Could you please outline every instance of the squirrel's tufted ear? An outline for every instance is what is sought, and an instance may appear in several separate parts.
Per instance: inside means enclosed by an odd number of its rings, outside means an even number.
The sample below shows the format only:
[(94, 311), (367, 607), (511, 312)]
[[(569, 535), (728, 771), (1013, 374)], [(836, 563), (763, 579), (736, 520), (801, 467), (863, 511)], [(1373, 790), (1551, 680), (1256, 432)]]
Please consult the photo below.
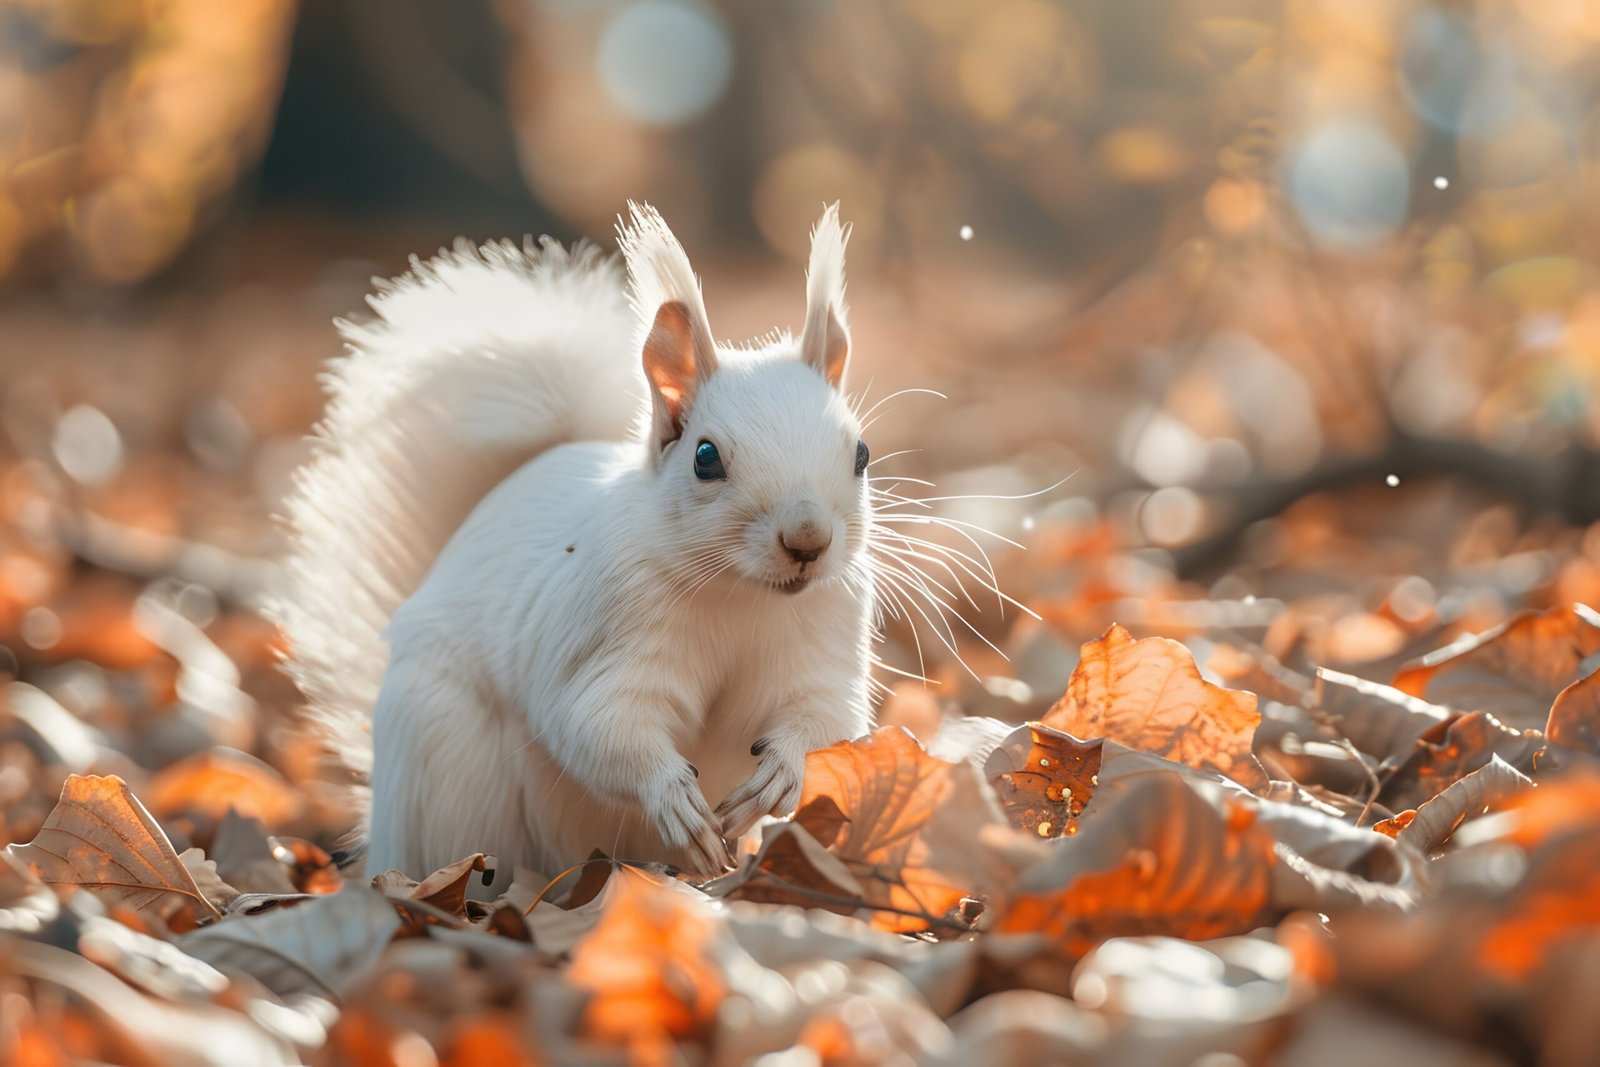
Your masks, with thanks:
[(619, 241), (628, 268), (634, 305), (643, 329), (642, 362), (653, 400), (652, 437), (660, 448), (681, 437), (687, 413), (699, 384), (714, 374), (718, 361), (698, 282), (682, 247), (654, 207), (630, 202), (630, 220), (618, 223)]
[(840, 223), (837, 203), (827, 206), (813, 230), (807, 276), (807, 310), (800, 343), (801, 356), (836, 388), (841, 388), (848, 362), (850, 343), (844, 299), (844, 255), (851, 228)]

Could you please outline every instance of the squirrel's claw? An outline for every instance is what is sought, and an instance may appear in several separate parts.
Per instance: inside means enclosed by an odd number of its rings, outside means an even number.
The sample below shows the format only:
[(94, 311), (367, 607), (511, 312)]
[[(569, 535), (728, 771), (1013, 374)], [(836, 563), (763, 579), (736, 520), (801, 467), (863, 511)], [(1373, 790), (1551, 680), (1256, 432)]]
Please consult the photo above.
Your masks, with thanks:
[(761, 816), (769, 814), (786, 814), (795, 807), (801, 794), (804, 766), (803, 751), (797, 759), (773, 746), (764, 747), (760, 763), (750, 777), (730, 793), (717, 808), (715, 814), (721, 822), (723, 835), (731, 839), (737, 839)]
[(723, 840), (718, 822), (697, 782), (697, 771), (685, 762), (678, 772), (644, 798), (645, 808), (665, 843), (672, 849), (685, 856), (684, 869), (697, 874), (718, 874), (732, 865), (732, 859)]

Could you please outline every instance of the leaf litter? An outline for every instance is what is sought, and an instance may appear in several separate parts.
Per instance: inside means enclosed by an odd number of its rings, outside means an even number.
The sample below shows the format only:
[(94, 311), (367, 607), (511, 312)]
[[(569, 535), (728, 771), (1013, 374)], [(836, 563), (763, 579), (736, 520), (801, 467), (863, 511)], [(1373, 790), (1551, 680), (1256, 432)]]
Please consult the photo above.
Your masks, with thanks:
[[(13, 651), (0, 694), (0, 1062), (183, 1064), (745, 1063), (819, 1063), (1316, 1064), (1348, 1061), (1581, 1065), (1600, 1040), (1600, 718), (1600, 528), (1516, 527), (1504, 512), (1408, 477), (1376, 505), (1316, 491), (1273, 516), (1263, 549), (1205, 587), (1133, 550), (1105, 514), (1042, 516), (1025, 552), (994, 555), (1002, 583), (1045, 620), (973, 617), (1004, 654), (966, 649), (970, 675), (936, 649), (923, 648), (930, 686), (897, 681), (872, 735), (810, 754), (798, 811), (756, 826), (740, 844), (737, 868), (706, 883), (602, 853), (572, 872), (518, 871), (498, 900), (475, 899), (494, 858), (469, 850), (441, 870), (349, 879), (335, 865), (346, 816), (313, 740), (295, 727), (296, 695), (275, 669), (279, 637), (221, 583), (211, 591), (143, 559), (137, 575), (82, 560), (30, 518), (65, 507), (36, 463), (0, 462), (0, 643)], [(134, 491), (72, 504), (159, 529), (172, 545), (219, 537), (239, 560), (266, 554), (214, 498), (133, 458)], [(910, 632), (890, 620), (886, 651), (911, 654)], [(35, 642), (46, 612), (59, 639)]]

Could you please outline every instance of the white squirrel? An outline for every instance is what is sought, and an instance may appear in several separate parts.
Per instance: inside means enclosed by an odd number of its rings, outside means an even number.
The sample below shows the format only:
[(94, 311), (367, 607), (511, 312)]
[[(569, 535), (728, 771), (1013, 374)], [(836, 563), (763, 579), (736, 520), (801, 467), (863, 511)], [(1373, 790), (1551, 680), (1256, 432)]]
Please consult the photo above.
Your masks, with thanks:
[(777, 332), (745, 348), (715, 345), (697, 281), (684, 250), (652, 207), (633, 205), (619, 233), (633, 300), (616, 263), (588, 246), (457, 245), (372, 296), (373, 322), (340, 324), (349, 352), (330, 373), (328, 414), (286, 509), (292, 538), (284, 595), (272, 608), (290, 643), (288, 668), (308, 698), (311, 717), (351, 776), (356, 820), (368, 817), (366, 868), (420, 876), (476, 850), (498, 857), (497, 886), (519, 865), (554, 875), (595, 850), (709, 874), (728, 864), (727, 839), (798, 801), (806, 752), (867, 732), (875, 588), (873, 509), (859, 420), (843, 392), (850, 347), (843, 290), (847, 229), (830, 206), (812, 233), (804, 325), (798, 340)]

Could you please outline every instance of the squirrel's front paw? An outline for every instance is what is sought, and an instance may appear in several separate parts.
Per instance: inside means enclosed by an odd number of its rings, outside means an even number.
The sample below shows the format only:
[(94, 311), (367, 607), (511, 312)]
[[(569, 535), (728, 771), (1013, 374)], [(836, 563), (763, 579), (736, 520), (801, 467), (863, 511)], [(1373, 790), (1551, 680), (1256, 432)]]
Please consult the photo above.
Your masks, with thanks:
[(698, 783), (697, 773), (691, 764), (682, 762), (650, 785), (641, 797), (646, 812), (664, 841), (670, 848), (686, 857), (686, 869), (698, 874), (718, 874), (732, 864), (716, 820)]
[(715, 811), (726, 837), (734, 839), (743, 834), (760, 816), (788, 814), (797, 804), (801, 794), (805, 762), (804, 749), (791, 750), (772, 741), (757, 742), (761, 761), (751, 776), (727, 795)]

